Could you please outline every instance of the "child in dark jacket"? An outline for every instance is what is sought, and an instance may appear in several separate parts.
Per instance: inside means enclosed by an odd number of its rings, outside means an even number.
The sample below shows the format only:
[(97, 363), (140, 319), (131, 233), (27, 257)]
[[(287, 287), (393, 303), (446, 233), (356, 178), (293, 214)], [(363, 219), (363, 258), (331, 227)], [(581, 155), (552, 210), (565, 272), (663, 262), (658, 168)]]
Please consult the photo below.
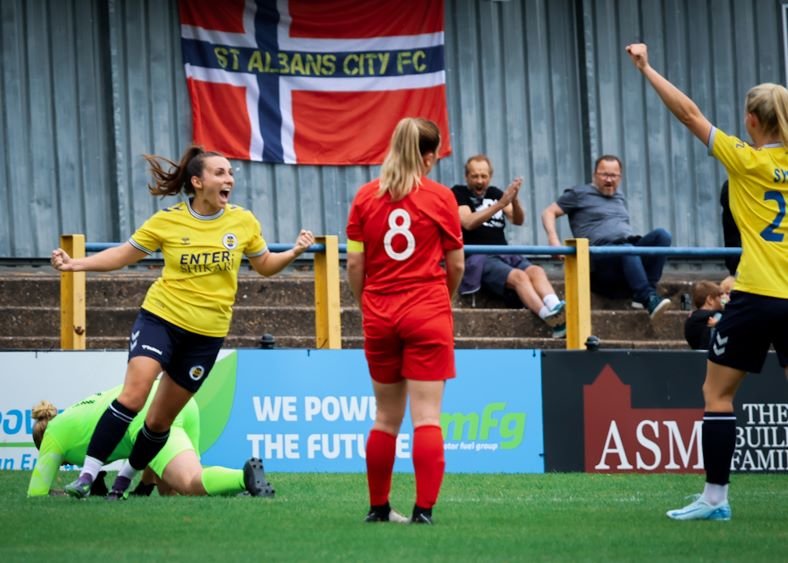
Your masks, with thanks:
[(709, 350), (713, 337), (714, 327), (722, 316), (723, 308), (721, 298), (723, 294), (719, 285), (710, 281), (699, 281), (693, 287), (693, 303), (696, 309), (689, 316), (685, 322), (684, 330), (686, 339), (691, 348), (697, 350)]

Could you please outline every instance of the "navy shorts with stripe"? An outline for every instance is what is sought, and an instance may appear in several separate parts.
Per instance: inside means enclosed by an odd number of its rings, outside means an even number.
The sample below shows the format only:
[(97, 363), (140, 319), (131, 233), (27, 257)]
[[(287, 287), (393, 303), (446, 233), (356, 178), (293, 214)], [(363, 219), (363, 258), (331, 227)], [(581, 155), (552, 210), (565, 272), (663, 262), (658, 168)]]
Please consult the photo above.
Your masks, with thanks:
[(181, 328), (141, 308), (132, 328), (129, 341), (129, 351), (128, 360), (138, 356), (145, 356), (155, 359), (161, 364), (164, 371), (180, 386), (194, 393), (198, 390), (212, 369), (225, 338), (200, 335)]
[(721, 318), (716, 327), (716, 332), (709, 348), (708, 359), (718, 364), (752, 373), (760, 373), (770, 346), (774, 345), (781, 367), (788, 367), (788, 299), (763, 296), (734, 290)]

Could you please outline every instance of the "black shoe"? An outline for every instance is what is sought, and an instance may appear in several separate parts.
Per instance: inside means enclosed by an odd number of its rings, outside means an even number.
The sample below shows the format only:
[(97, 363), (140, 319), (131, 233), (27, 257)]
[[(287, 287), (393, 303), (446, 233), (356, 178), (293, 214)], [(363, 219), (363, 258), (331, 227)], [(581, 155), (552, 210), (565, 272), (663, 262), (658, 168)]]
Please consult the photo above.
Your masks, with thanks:
[(275, 491), (271, 485), (266, 479), (262, 460), (258, 458), (250, 458), (244, 465), (243, 470), (245, 487), (251, 496), (266, 497), (274, 497)]
[(372, 506), (369, 511), (364, 520), (367, 523), (383, 522), (404, 523), (409, 522), (408, 518), (392, 509), (388, 503), (381, 506)]
[(141, 480), (133, 491), (131, 491), (130, 496), (150, 496), (155, 487), (155, 483), (145, 484)]
[(411, 521), (409, 522), (417, 524), (426, 524), (431, 525), (433, 524), (432, 515), (432, 509), (425, 509), (414, 505)]
[(105, 496), (109, 491), (106, 485), (105, 479), (106, 471), (100, 471), (97, 475), (91, 486), (90, 494), (97, 497)]

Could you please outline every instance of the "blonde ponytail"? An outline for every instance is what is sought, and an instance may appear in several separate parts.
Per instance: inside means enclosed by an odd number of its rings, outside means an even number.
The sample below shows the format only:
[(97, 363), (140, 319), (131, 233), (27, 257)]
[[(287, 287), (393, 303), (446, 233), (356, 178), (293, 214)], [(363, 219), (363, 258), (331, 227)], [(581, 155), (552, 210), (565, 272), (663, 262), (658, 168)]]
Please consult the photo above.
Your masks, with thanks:
[(756, 115), (766, 135), (773, 136), (779, 136), (784, 145), (788, 148), (788, 90), (782, 85), (771, 83), (764, 83), (751, 88), (746, 95), (746, 112)]
[(779, 86), (773, 90), (775, 112), (777, 119), (777, 127), (784, 146), (788, 149), (788, 91), (784, 86)]
[(33, 427), (32, 435), (36, 448), (40, 448), (44, 433), (50, 420), (54, 418), (57, 414), (57, 409), (50, 401), (42, 400), (32, 408), (32, 418), (36, 421)]
[(381, 167), (379, 196), (388, 193), (395, 202), (408, 195), (414, 187), (420, 185), (424, 170), (423, 156), (429, 153), (437, 153), (440, 143), (440, 131), (436, 124), (431, 121), (420, 118), (404, 118), (397, 125), (392, 136), (389, 151)]

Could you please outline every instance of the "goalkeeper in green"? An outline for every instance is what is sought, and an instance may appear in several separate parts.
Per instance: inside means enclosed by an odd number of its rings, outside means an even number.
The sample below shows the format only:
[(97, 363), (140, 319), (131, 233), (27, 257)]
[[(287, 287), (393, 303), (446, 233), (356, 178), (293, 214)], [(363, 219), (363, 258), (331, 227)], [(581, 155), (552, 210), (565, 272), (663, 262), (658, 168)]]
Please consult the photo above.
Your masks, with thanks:
[[(198, 406), (192, 397), (174, 421), (171, 433), (164, 447), (148, 465), (149, 471), (142, 481), (148, 480), (151, 472), (161, 494), (175, 493), (183, 495), (223, 495), (247, 492), (254, 496), (273, 496), (274, 490), (266, 479), (261, 459), (252, 458), (246, 462), (243, 469), (232, 469), (218, 466), (202, 467), (198, 453), (200, 421)], [(33, 408), (32, 416), (36, 420), (33, 430), (33, 440), (39, 451), (39, 457), (32, 474), (28, 490), (28, 497), (49, 495), (61, 464), (80, 465), (84, 460), (88, 444), (98, 421), (109, 405), (120, 393), (122, 384), (109, 390), (92, 395), (67, 408), (61, 414), (49, 401), (42, 401)], [(123, 438), (107, 460), (108, 462), (128, 458), (158, 385), (157, 381), (143, 409), (134, 417)], [(144, 484), (137, 489), (149, 492), (153, 488)]]

